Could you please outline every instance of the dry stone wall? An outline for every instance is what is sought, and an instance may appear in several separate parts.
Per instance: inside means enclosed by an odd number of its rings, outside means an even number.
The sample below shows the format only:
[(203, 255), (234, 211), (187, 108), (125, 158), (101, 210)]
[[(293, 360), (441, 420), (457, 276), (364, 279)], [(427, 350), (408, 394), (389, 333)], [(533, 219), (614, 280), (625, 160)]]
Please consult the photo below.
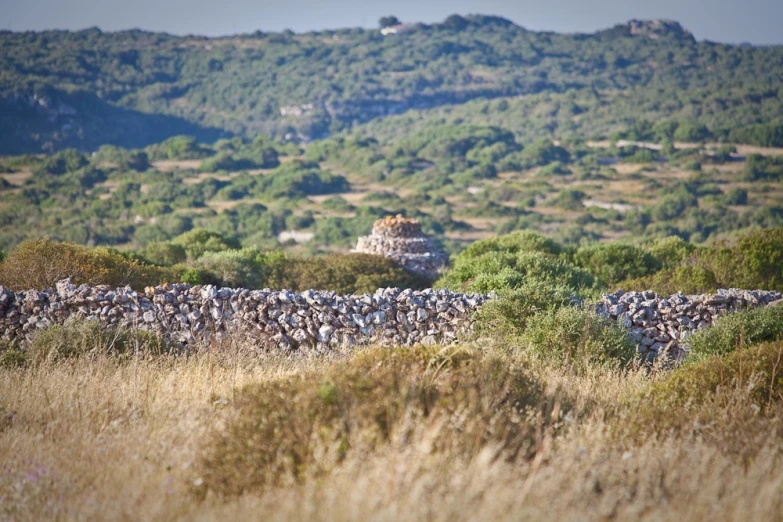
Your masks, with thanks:
[(781, 293), (757, 290), (722, 289), (714, 294), (692, 295), (676, 294), (669, 296), (663, 296), (651, 291), (639, 292), (627, 292), (619, 291), (613, 294), (604, 295), (596, 308), (596, 312), (606, 314), (628, 329), (642, 356), (650, 360), (662, 355), (677, 359), (683, 358), (687, 353), (688, 346), (687, 339), (692, 332), (712, 325), (716, 317), (737, 310), (762, 306), (781, 301)]
[(423, 233), (419, 221), (399, 216), (390, 216), (376, 221), (370, 235), (359, 237), (354, 251), (358, 252), (383, 256), (391, 259), (398, 264), (413, 272), (429, 277), (433, 279), (448, 262), (448, 255), (437, 247), (433, 239)]
[[(78, 316), (109, 326), (121, 326), (157, 332), (184, 348), (237, 331), (262, 348), (289, 350), (295, 349), (325, 351), (338, 347), (369, 344), (400, 345), (450, 343), (472, 328), (471, 313), (495, 296), (456, 293), (445, 290), (380, 289), (367, 295), (341, 295), (331, 292), (309, 290), (304, 292), (236, 289), (180, 284), (150, 287), (143, 292), (105, 286), (76, 285), (65, 279), (53, 289), (42, 291), (33, 290), (15, 293), (0, 286), (0, 333), (5, 340), (24, 343), (36, 330), (66, 321), (69, 317)], [(628, 329), (641, 354), (649, 360), (662, 355), (681, 359), (687, 352), (687, 338), (692, 332), (711, 325), (717, 316), (736, 310), (757, 307), (781, 302), (781, 293), (730, 289), (711, 294), (662, 296), (651, 291), (607, 293), (595, 306), (596, 312), (607, 315)]]
[(76, 285), (67, 280), (58, 283), (55, 289), (44, 291), (33, 290), (15, 293), (0, 287), (0, 332), (6, 340), (24, 342), (38, 329), (63, 322), (71, 316), (81, 316), (108, 326), (122, 326), (158, 332), (184, 347), (237, 330), (263, 347), (289, 350), (298, 348), (322, 350), (359, 344), (401, 345), (447, 343), (456, 340), (458, 334), (471, 328), (470, 313), (480, 307), (489, 297), (478, 294), (463, 294), (440, 290), (381, 289), (370, 295), (338, 295), (334, 293), (310, 290), (302, 292), (236, 289), (180, 284), (147, 288), (143, 294), (128, 288)]

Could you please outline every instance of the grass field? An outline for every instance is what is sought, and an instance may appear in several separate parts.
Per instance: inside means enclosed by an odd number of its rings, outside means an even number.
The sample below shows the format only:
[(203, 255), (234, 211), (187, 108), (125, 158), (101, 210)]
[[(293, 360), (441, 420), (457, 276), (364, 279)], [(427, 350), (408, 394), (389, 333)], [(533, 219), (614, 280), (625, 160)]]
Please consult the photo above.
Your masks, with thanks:
[[(783, 509), (780, 425), (780, 370), (774, 370), (768, 397), (759, 402), (750, 376), (726, 373), (721, 386), (681, 402), (655, 399), (655, 392), (674, 389), (669, 373), (603, 368), (577, 373), (529, 361), (520, 346), (487, 340), (454, 348), (368, 349), (358, 353), (343, 353), (327, 359), (260, 357), (236, 339), (224, 346), (185, 358), (156, 358), (139, 354), (120, 359), (105, 352), (0, 371), (0, 518), (11, 520), (542, 520), (779, 520)], [(763, 345), (764, 353), (782, 356), (783, 343)], [(360, 376), (366, 374), (374, 384), (363, 390)], [(281, 403), (286, 414), (268, 417)]]

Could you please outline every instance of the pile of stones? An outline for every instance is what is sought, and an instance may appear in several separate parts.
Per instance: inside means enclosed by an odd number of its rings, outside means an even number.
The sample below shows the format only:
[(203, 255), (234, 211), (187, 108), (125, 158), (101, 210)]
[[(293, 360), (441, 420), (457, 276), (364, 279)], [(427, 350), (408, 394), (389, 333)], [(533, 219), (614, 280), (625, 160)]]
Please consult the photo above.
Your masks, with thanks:
[(652, 291), (636, 292), (627, 292), (619, 291), (613, 294), (604, 295), (596, 308), (596, 312), (606, 314), (628, 329), (641, 354), (649, 361), (661, 355), (676, 359), (682, 359), (687, 355), (688, 347), (687, 338), (692, 332), (711, 325), (716, 317), (729, 312), (768, 305), (781, 300), (781, 293), (760, 290), (720, 289), (714, 294), (692, 295), (675, 294), (670, 296), (661, 296)]
[(433, 239), (422, 232), (421, 225), (418, 220), (397, 215), (384, 218), (375, 222), (370, 235), (359, 237), (354, 252), (371, 254), (383, 256), (391, 259), (398, 264), (413, 272), (433, 279), (445, 267), (448, 261), (448, 255), (437, 247)]
[(8, 341), (26, 342), (37, 329), (65, 322), (70, 316), (80, 316), (107, 326), (118, 326), (158, 332), (184, 348), (237, 331), (262, 348), (328, 350), (337, 347), (369, 344), (402, 345), (447, 343), (455, 341), (458, 335), (471, 329), (471, 312), (479, 308), (489, 297), (478, 294), (463, 294), (431, 289), (419, 291), (386, 288), (367, 295), (338, 295), (334, 293), (310, 290), (299, 293), (288, 291), (234, 289), (182, 284), (149, 287), (142, 293), (128, 288), (112, 288), (105, 286), (76, 285), (65, 279), (52, 290), (14, 293), (0, 286), (0, 333)]

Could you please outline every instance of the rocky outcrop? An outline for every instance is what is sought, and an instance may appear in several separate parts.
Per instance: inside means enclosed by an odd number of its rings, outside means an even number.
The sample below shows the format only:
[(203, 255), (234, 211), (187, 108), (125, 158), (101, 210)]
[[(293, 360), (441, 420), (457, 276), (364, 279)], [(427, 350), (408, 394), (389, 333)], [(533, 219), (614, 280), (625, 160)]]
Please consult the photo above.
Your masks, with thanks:
[(631, 336), (642, 356), (649, 361), (661, 355), (676, 359), (684, 358), (688, 349), (687, 338), (692, 332), (712, 325), (715, 318), (726, 313), (742, 309), (763, 306), (781, 299), (781, 293), (757, 290), (722, 289), (714, 294), (692, 295), (676, 294), (669, 296), (662, 296), (651, 291), (639, 292), (627, 292), (619, 291), (613, 294), (603, 295), (595, 310), (608, 315), (630, 330)]
[(112, 288), (105, 286), (75, 285), (66, 280), (56, 284), (56, 289), (44, 291), (33, 290), (15, 293), (0, 287), (0, 332), (5, 339), (24, 343), (38, 329), (61, 323), (73, 316), (80, 316), (107, 326), (120, 326), (158, 332), (174, 343), (186, 347), (237, 331), (262, 348), (327, 350), (335, 347), (370, 344), (393, 345), (452, 343), (461, 332), (471, 330), (471, 313), (487, 300), (486, 296), (475, 294), (468, 295), (441, 290), (380, 289), (371, 295), (338, 295), (333, 292), (308, 291), (302, 292), (236, 289), (180, 284), (150, 287), (143, 293), (127, 288)]
[(433, 278), (445, 267), (448, 261), (448, 255), (438, 248), (433, 239), (423, 233), (419, 220), (405, 218), (399, 215), (395, 217), (389, 216), (375, 222), (370, 235), (359, 237), (355, 252), (379, 255), (389, 258), (410, 271)]
[(683, 28), (680, 23), (670, 20), (656, 19), (658, 20), (631, 20), (626, 24), (628, 35), (636, 37), (646, 37), (652, 39), (658, 39), (670, 35), (680, 39), (686, 39), (694, 41), (694, 37), (692, 33)]

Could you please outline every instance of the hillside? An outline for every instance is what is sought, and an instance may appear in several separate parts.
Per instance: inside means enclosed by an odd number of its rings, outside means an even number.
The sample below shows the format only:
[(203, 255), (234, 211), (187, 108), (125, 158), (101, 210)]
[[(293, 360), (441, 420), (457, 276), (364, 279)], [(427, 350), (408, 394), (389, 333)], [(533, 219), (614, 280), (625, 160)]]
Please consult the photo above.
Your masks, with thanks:
[[(383, 122), (389, 115), (455, 106), (469, 114), (483, 111), (488, 100), (497, 100), (508, 114), (504, 125), (517, 134), (536, 128), (538, 133), (602, 137), (620, 122), (643, 117), (682, 117), (705, 124), (713, 135), (723, 140), (733, 130), (742, 143), (783, 146), (778, 127), (783, 120), (779, 90), (783, 77), (783, 47), (748, 47), (699, 42), (676, 22), (631, 22), (591, 34), (563, 34), (529, 31), (497, 16), (453, 16), (436, 25), (417, 24), (404, 33), (384, 36), (378, 30), (350, 29), (305, 33), (262, 33), (213, 38), (132, 31), (104, 33), (99, 30), (0, 33), (0, 154), (49, 151), (71, 146), (88, 152), (108, 143), (131, 148), (145, 146), (178, 134), (192, 134), (204, 142), (234, 135), (251, 138), (260, 133), (298, 141), (320, 138), (371, 120)], [(529, 108), (543, 102), (556, 104), (549, 114), (530, 114)], [(599, 115), (608, 124), (582, 125), (579, 115)], [(777, 124), (759, 130), (759, 124)]]
[(151, 252), (200, 228), (247, 247), (280, 248), (306, 254), (349, 250), (378, 218), (392, 213), (420, 218), (426, 231), (443, 240), (448, 251), (457, 251), (475, 240), (518, 229), (535, 230), (573, 245), (622, 238), (630, 241), (675, 235), (698, 243), (726, 238), (746, 229), (783, 226), (783, 149), (671, 141), (666, 133), (658, 139), (662, 143), (622, 141), (525, 142), (507, 130), (494, 126), (444, 124), (397, 138), (378, 139), (340, 136), (311, 143), (305, 148), (261, 138), (246, 142), (238, 138), (205, 144), (186, 137), (176, 137), (144, 149), (129, 150), (105, 146), (89, 157), (71, 149), (47, 157), (19, 156), (0, 159), (0, 248), (7, 249), (26, 239), (43, 236), (90, 245), (108, 245)]

